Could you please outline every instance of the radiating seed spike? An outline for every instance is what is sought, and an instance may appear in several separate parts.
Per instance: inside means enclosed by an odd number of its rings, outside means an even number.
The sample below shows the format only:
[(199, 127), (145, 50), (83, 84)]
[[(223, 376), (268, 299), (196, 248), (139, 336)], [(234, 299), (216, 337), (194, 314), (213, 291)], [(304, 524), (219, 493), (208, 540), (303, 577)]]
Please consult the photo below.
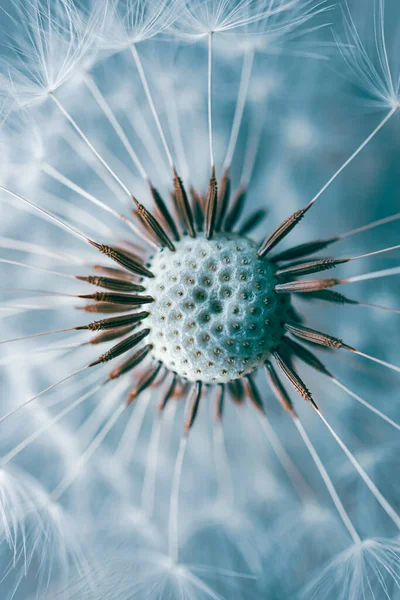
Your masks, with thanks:
[(332, 278), (325, 279), (321, 279), (301, 280), (282, 283), (275, 286), (275, 291), (279, 293), (307, 293), (321, 291), (339, 284), (342, 282), (338, 279)]
[(86, 325), (76, 327), (76, 330), (84, 330), (97, 331), (115, 328), (128, 326), (143, 320), (147, 318), (150, 313), (146, 311), (143, 311), (132, 314), (115, 317), (95, 321)]
[(202, 381), (197, 381), (194, 385), (192, 389), (191, 394), (192, 398), (189, 398), (189, 402), (187, 408), (185, 416), (184, 427), (185, 432), (188, 432), (193, 425), (197, 415), (198, 410), (201, 397), (202, 389)]
[(130, 281), (111, 278), (106, 277), (92, 276), (76, 276), (76, 279), (83, 281), (96, 286), (115, 291), (130, 292), (142, 292), (145, 290), (144, 286), (134, 283)]
[(96, 271), (103, 273), (105, 275), (115, 278), (133, 282), (137, 276), (127, 272), (121, 269), (109, 267), (106, 267), (102, 265), (93, 265), (91, 268)]
[(296, 414), (292, 402), (289, 396), (278, 377), (275, 370), (270, 362), (266, 361), (265, 365), (266, 369), (266, 374), (269, 385), (271, 390), (282, 406), (288, 412), (295, 418)]
[(279, 225), (275, 229), (264, 241), (257, 253), (257, 255), (261, 258), (265, 257), (284, 237), (289, 234), (296, 225), (300, 222), (304, 215), (311, 206), (308, 206), (304, 208), (296, 211), (291, 215), (287, 218)]
[(250, 375), (249, 375), (242, 381), (244, 382), (245, 392), (248, 398), (260, 412), (265, 413), (264, 408), (262, 400), (257, 387)]
[(333, 237), (323, 240), (317, 240), (310, 242), (303, 243), (290, 248), (279, 253), (270, 258), (270, 262), (277, 262), (290, 260), (294, 260), (300, 258), (305, 257), (326, 248), (327, 247), (340, 239), (339, 237)]
[(215, 415), (217, 420), (221, 420), (223, 415), (224, 406), (225, 394), (225, 386), (221, 383), (217, 388), (217, 393), (215, 409)]
[(295, 336), (305, 341), (330, 348), (335, 349), (342, 349), (355, 350), (346, 344), (344, 344), (342, 340), (338, 338), (318, 331), (298, 324), (285, 323), (285, 327)]
[(247, 191), (245, 188), (240, 188), (237, 192), (231, 209), (228, 213), (225, 220), (224, 227), (224, 231), (231, 232), (239, 220), (244, 208), (246, 199)]
[(95, 300), (93, 301), (104, 303), (110, 303), (131, 305), (138, 306), (144, 304), (148, 304), (154, 302), (154, 298), (150, 296), (139, 295), (133, 294), (111, 293), (107, 292), (97, 292), (92, 294), (77, 295), (78, 298)]
[(167, 404), (173, 395), (178, 382), (178, 376), (175, 374), (173, 374), (172, 382), (171, 383), (160, 403), (158, 407), (159, 411), (163, 411), (165, 408)]
[(194, 226), (194, 222), (193, 215), (187, 196), (185, 188), (182, 181), (178, 175), (175, 170), (174, 175), (174, 190), (178, 208), (186, 229), (190, 236), (194, 238), (196, 237), (196, 231)]
[(327, 301), (333, 303), (344, 305), (344, 304), (357, 305), (359, 304), (359, 301), (353, 300), (338, 292), (331, 290), (323, 290), (316, 292), (312, 292), (305, 295), (304, 298), (308, 300), (316, 300)]
[(140, 326), (140, 322), (133, 325), (103, 331), (98, 335), (91, 339), (89, 343), (92, 345), (96, 345), (107, 342), (112, 341), (121, 337), (133, 331), (136, 327)]
[(303, 346), (299, 344), (295, 341), (288, 337), (284, 337), (283, 340), (286, 346), (289, 350), (291, 352), (300, 359), (307, 364), (325, 375), (331, 378), (332, 375), (322, 362), (311, 352)]
[(151, 192), (155, 203), (157, 208), (162, 216), (164, 220), (171, 232), (173, 237), (176, 241), (180, 241), (180, 236), (175, 222), (171, 214), (164, 201), (159, 193), (157, 189), (151, 186)]
[(238, 231), (239, 235), (243, 235), (244, 236), (250, 233), (263, 221), (267, 214), (267, 211), (264, 209), (259, 209), (251, 214), (245, 221), (242, 225)]
[(202, 199), (200, 195), (192, 186), (190, 192), (192, 201), (193, 211), (196, 227), (199, 232), (203, 231), (204, 217), (204, 204)]
[(108, 377), (109, 380), (117, 378), (131, 370), (143, 361), (152, 349), (153, 348), (152, 344), (148, 344), (142, 348), (137, 351), (131, 356), (121, 364), (111, 371)]
[(101, 245), (91, 241), (90, 243), (95, 247), (102, 253), (109, 257), (112, 260), (116, 262), (130, 271), (144, 277), (152, 278), (155, 276), (150, 271), (137, 261), (130, 257), (127, 252), (117, 249), (107, 245), (101, 244)]
[(324, 258), (326, 259), (321, 259), (298, 264), (293, 264), (278, 270), (275, 274), (279, 277), (280, 276), (292, 275), (293, 276), (301, 276), (319, 272), (331, 269), (337, 266), (337, 265), (346, 263), (350, 261), (350, 259), (340, 259)]
[(242, 404), (245, 398), (244, 388), (242, 382), (239, 380), (236, 380), (232, 381), (227, 384), (232, 400), (237, 404)]
[(212, 239), (214, 234), (217, 217), (218, 205), (218, 188), (217, 181), (215, 175), (215, 169), (213, 166), (211, 175), (208, 186), (208, 189), (205, 207), (205, 218), (204, 227), (207, 239)]
[(132, 306), (126, 305), (103, 302), (98, 302), (94, 304), (89, 304), (82, 307), (76, 307), (76, 309), (91, 313), (97, 313), (106, 314), (117, 313), (128, 312), (132, 310)]
[(140, 331), (125, 339), (117, 344), (108, 351), (102, 355), (96, 360), (89, 364), (89, 367), (91, 367), (101, 363), (107, 362), (125, 353), (131, 349), (143, 340), (150, 333), (150, 329), (144, 329)]
[(229, 203), (230, 198), (231, 186), (231, 180), (228, 172), (226, 171), (223, 176), (221, 180), (220, 189), (218, 200), (218, 214), (216, 224), (216, 231), (222, 231), (225, 217)]
[(312, 404), (316, 409), (317, 407), (312, 397), (310, 392), (294, 369), (287, 363), (282, 356), (278, 351), (274, 351), (273, 355), (279, 368), (299, 395), (306, 401)]
[(156, 366), (151, 368), (148, 372), (144, 374), (138, 383), (133, 390), (129, 393), (127, 401), (128, 404), (134, 400), (146, 389), (151, 386), (161, 369), (162, 365), (160, 362)]
[(174, 245), (167, 233), (160, 223), (143, 205), (139, 203), (132, 197), (136, 205), (136, 210), (132, 212), (137, 215), (145, 226), (156, 239), (160, 247), (167, 247), (173, 252), (176, 250)]

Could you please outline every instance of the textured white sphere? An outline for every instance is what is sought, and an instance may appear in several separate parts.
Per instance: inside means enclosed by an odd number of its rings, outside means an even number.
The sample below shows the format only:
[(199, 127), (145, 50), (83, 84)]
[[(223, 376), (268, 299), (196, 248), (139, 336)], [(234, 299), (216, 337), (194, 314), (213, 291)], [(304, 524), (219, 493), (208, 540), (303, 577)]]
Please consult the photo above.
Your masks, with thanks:
[(165, 250), (153, 256), (149, 264), (155, 278), (146, 281), (146, 292), (156, 300), (147, 308), (150, 313), (145, 326), (152, 329), (147, 342), (153, 344), (153, 356), (168, 368), (189, 381), (201, 381), (205, 383), (223, 383), (231, 381), (251, 372), (263, 364), (273, 350), (278, 347), (284, 333), (284, 323), (290, 311), (289, 299), (284, 295), (278, 295), (274, 290), (275, 283), (274, 266), (266, 260), (259, 259), (256, 254), (258, 245), (249, 239), (226, 233), (217, 235), (210, 241), (201, 234), (195, 239), (186, 237), (175, 244), (176, 252)]

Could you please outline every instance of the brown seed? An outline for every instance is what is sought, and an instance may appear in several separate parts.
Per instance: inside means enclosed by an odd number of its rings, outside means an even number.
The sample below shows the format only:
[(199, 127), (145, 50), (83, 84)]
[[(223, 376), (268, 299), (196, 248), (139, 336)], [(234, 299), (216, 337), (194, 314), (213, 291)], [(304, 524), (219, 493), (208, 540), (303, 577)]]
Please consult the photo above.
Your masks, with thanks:
[(307, 388), (304, 383), (296, 372), (292, 367), (287, 360), (284, 359), (280, 352), (274, 350), (273, 354), (278, 366), (289, 382), (294, 388), (299, 395), (305, 400), (310, 403), (315, 407), (317, 406), (312, 398), (310, 391)]
[(108, 379), (114, 379), (124, 374), (132, 369), (142, 362), (151, 350), (153, 346), (149, 344), (140, 349), (112, 371), (110, 373)]
[(257, 253), (260, 258), (264, 257), (285, 237), (286, 237), (299, 222), (310, 207), (310, 206), (301, 209), (296, 211), (282, 222), (264, 241)]
[(146, 296), (131, 294), (114, 293), (104, 292), (97, 292), (93, 294), (89, 294), (79, 295), (78, 298), (89, 299), (102, 303), (113, 303), (123, 305), (132, 305), (136, 306), (140, 305), (154, 302), (154, 298), (150, 296)]
[(283, 276), (288, 275), (297, 276), (301, 276), (328, 270), (337, 266), (337, 265), (347, 263), (351, 259), (336, 259), (326, 258), (313, 261), (299, 263), (290, 265), (278, 270), (276, 273), (277, 276)]
[(208, 189), (205, 207), (205, 217), (204, 228), (206, 235), (207, 239), (212, 239), (214, 232), (216, 223), (218, 206), (218, 190), (217, 181), (215, 175), (215, 169), (213, 166), (211, 175), (208, 186)]
[(315, 344), (324, 346), (329, 348), (336, 349), (340, 349), (342, 348), (350, 350), (354, 350), (353, 348), (343, 343), (343, 341), (338, 338), (318, 331), (298, 324), (286, 323), (285, 325), (289, 332), (297, 337), (305, 341)]
[(221, 180), (219, 196), (218, 201), (218, 213), (216, 225), (216, 231), (222, 231), (226, 213), (229, 204), (231, 187), (231, 182), (230, 177), (228, 171), (226, 171), (223, 176)]
[(142, 285), (136, 284), (130, 281), (112, 278), (105, 277), (91, 276), (76, 276), (76, 279), (87, 282), (92, 285), (106, 289), (117, 291), (128, 292), (142, 292), (146, 289)]
[(122, 316), (99, 320), (93, 322), (83, 326), (76, 327), (76, 330), (89, 330), (94, 331), (105, 330), (114, 328), (125, 327), (136, 323), (143, 320), (149, 316), (149, 313), (145, 311), (141, 311), (136, 313)]
[(248, 234), (258, 226), (262, 221), (266, 217), (267, 211), (263, 209), (259, 209), (251, 214), (247, 220), (243, 223), (238, 232), (240, 235), (244, 236)]
[(237, 192), (231, 209), (228, 213), (225, 220), (224, 226), (224, 230), (228, 232), (232, 231), (239, 219), (243, 211), (246, 199), (247, 191), (245, 188), (240, 188)]
[(89, 242), (95, 247), (102, 253), (109, 257), (111, 259), (127, 269), (132, 272), (141, 276), (150, 278), (154, 277), (153, 273), (152, 273), (141, 264), (140, 262), (129, 255), (129, 252), (106, 245), (102, 244), (98, 244), (92, 241)]
[(317, 240), (310, 242), (303, 243), (283, 251), (270, 258), (271, 262), (277, 262), (282, 261), (293, 260), (307, 256), (319, 251), (327, 247), (331, 244), (339, 240), (338, 236), (324, 240)]
[(321, 291), (339, 284), (341, 283), (341, 280), (333, 278), (327, 279), (321, 279), (301, 280), (289, 282), (278, 284), (274, 288), (276, 292), (281, 293), (305, 293)]
[(129, 394), (127, 400), (128, 404), (138, 397), (143, 391), (152, 385), (158, 374), (163, 364), (159, 363), (156, 366), (152, 367), (149, 371), (144, 374), (135, 387)]
[(101, 363), (107, 362), (125, 353), (131, 349), (139, 343), (150, 333), (150, 329), (144, 329), (130, 336), (117, 344), (108, 351), (100, 356), (100, 357), (88, 365), (91, 367)]
[(299, 344), (295, 341), (288, 337), (284, 337), (283, 341), (288, 350), (297, 357), (310, 366), (327, 376), (332, 378), (332, 375), (321, 361), (311, 352), (303, 346)]
[(187, 432), (192, 427), (194, 422), (197, 415), (199, 405), (201, 397), (202, 389), (202, 382), (198, 381), (192, 386), (192, 390), (190, 391), (190, 395), (187, 401), (187, 406), (185, 411), (184, 430)]
[(266, 372), (267, 379), (270, 387), (273, 393), (280, 403), (284, 409), (288, 411), (294, 418), (296, 415), (293, 404), (288, 394), (279, 379), (274, 368), (268, 360), (265, 364)]
[(256, 385), (249, 374), (243, 381), (243, 383), (246, 395), (248, 398), (260, 412), (264, 413), (265, 412), (260, 394)]
[(222, 418), (224, 406), (225, 394), (225, 386), (221, 384), (221, 385), (218, 386), (217, 391), (216, 401), (215, 412), (216, 418), (217, 420), (221, 420)]
[(164, 228), (160, 223), (142, 204), (138, 203), (136, 199), (132, 196), (137, 208), (133, 212), (134, 215), (139, 217), (141, 221), (150, 233), (155, 237), (156, 241), (161, 248), (168, 247), (171, 251), (175, 252), (175, 247)]
[(175, 170), (174, 173), (174, 191), (179, 214), (183, 221), (185, 225), (186, 230), (192, 238), (196, 238), (196, 231), (194, 226), (194, 222), (193, 215), (187, 196), (185, 188), (182, 181)]

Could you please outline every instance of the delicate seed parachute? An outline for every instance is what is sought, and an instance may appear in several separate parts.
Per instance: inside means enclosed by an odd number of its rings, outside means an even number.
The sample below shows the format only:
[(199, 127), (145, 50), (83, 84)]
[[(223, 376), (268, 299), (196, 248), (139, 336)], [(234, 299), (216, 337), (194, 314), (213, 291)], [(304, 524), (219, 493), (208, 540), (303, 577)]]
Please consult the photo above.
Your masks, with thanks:
[[(397, 488), (400, 419), (396, 394), (399, 374), (399, 220), (395, 153), (399, 99), (397, 32), (400, 14), (396, 1), (339, 2), (337, 6), (323, 0), (133, 0), (82, 2), (70, 0), (2, 0), (0, 21), (4, 31), (0, 68), (1, 149), (0, 318), (1, 435), (0, 478), (0, 593), (6, 599), (76, 598), (119, 600), (169, 598), (187, 599), (308, 598), (367, 600), (400, 598), (400, 502)], [(367, 114), (364, 104), (384, 111)]]

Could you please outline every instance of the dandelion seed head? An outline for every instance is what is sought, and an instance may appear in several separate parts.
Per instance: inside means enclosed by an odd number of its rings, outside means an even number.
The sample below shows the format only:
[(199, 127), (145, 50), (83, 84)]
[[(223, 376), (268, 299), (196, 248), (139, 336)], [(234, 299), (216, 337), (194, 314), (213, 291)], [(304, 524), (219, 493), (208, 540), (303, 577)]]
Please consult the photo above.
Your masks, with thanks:
[(202, 381), (206, 383), (225, 383), (247, 374), (262, 365), (273, 349), (279, 345), (284, 333), (283, 324), (291, 308), (287, 299), (281, 300), (274, 291), (275, 279), (273, 266), (266, 261), (256, 258), (257, 244), (239, 236), (220, 234), (210, 241), (203, 236), (194, 239), (185, 239), (176, 244), (176, 251), (172, 257), (162, 252), (152, 259), (150, 267), (155, 276), (147, 285), (147, 292), (156, 299), (149, 309), (150, 315), (147, 322), (152, 331), (149, 340), (153, 345), (152, 355), (170, 369), (190, 381)]

